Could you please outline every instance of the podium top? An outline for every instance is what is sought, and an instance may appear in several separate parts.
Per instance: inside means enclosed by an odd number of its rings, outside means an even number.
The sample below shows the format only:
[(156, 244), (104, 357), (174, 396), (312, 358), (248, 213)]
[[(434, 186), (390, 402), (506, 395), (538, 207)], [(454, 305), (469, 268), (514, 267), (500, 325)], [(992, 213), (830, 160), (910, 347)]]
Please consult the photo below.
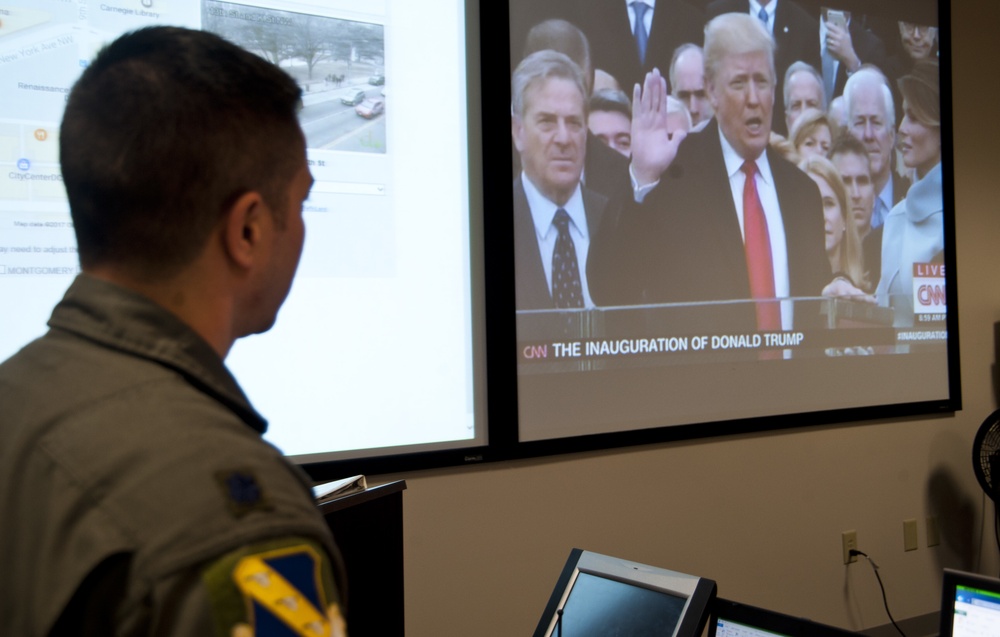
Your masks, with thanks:
[(406, 483), (404, 479), (374, 486), (370, 486), (363, 491), (347, 495), (318, 505), (320, 512), (324, 514), (345, 509), (365, 503), (383, 498), (402, 491), (406, 489)]

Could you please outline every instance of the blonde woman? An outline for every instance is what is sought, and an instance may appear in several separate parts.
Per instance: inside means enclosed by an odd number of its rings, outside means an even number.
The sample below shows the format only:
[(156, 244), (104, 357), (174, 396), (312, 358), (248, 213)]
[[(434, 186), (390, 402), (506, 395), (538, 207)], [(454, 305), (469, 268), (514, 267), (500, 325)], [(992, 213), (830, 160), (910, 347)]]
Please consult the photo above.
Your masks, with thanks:
[(789, 139), (796, 152), (801, 161), (815, 156), (826, 157), (836, 132), (830, 118), (825, 112), (815, 109), (806, 109), (795, 121), (789, 134)]
[(853, 221), (848, 203), (847, 190), (839, 173), (827, 158), (814, 156), (803, 159), (799, 166), (817, 185), (820, 192), (823, 206), (825, 226), (825, 248), (832, 272), (837, 276), (845, 277), (856, 287), (862, 290), (870, 290), (870, 283), (866, 279), (861, 244), (856, 225)]

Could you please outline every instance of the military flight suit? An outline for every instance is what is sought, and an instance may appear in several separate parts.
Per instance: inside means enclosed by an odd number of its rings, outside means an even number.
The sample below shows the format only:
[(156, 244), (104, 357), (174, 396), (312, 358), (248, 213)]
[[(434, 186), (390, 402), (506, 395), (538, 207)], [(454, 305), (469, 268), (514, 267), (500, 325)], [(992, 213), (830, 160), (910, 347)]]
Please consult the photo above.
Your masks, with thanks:
[(330, 633), (343, 585), (339, 556), (328, 529), (314, 505), (305, 475), (260, 437), (268, 424), (253, 408), (214, 350), (179, 319), (139, 294), (81, 274), (52, 313), (49, 331), (0, 366), (0, 635), (30, 637), (58, 633), (116, 635), (228, 635), (237, 621), (260, 634), (308, 635)]

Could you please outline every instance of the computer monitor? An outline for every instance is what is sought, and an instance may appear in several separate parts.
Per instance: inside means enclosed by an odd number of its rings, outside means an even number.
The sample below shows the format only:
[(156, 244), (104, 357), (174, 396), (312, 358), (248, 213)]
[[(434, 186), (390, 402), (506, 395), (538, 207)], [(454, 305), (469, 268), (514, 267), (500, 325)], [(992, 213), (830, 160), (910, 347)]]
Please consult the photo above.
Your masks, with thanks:
[(1000, 579), (946, 568), (943, 577), (941, 614), (939, 637), (978, 637), (992, 635), (1000, 635)]
[(576, 637), (602, 637), (608, 635), (662, 635), (674, 637), (696, 637), (701, 635), (707, 621), (708, 605), (715, 596), (716, 584), (712, 580), (573, 548), (534, 633), (535, 637), (560, 637), (564, 634)]
[(843, 629), (801, 618), (717, 597), (711, 607), (708, 637), (852, 637), (855, 633)]

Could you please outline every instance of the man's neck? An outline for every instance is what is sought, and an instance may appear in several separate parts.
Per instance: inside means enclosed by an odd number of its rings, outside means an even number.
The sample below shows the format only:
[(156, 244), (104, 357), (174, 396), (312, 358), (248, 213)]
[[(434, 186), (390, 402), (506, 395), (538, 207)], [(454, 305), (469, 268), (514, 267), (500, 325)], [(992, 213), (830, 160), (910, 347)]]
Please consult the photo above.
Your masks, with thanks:
[(724, 159), (727, 163), (727, 166), (734, 165), (737, 160), (741, 164), (746, 161), (757, 163), (766, 153), (766, 147), (755, 155), (747, 149), (740, 151), (734, 144), (733, 145), (719, 125), (719, 136)]
[(527, 172), (522, 171), (522, 178), (533, 187), (540, 195), (553, 204), (558, 207), (566, 206), (566, 204), (580, 187), (580, 183), (578, 180), (576, 186), (571, 190), (567, 192), (559, 191), (557, 192), (550, 188), (543, 189)]
[(173, 314), (199, 335), (224, 359), (237, 338), (227, 326), (232, 323), (228, 319), (232, 314), (232, 308), (225, 295), (212, 293), (204, 283), (205, 279), (188, 270), (176, 276), (160, 280), (138, 276), (119, 267), (105, 265), (85, 268), (84, 273), (89, 276), (126, 288), (145, 297)]

